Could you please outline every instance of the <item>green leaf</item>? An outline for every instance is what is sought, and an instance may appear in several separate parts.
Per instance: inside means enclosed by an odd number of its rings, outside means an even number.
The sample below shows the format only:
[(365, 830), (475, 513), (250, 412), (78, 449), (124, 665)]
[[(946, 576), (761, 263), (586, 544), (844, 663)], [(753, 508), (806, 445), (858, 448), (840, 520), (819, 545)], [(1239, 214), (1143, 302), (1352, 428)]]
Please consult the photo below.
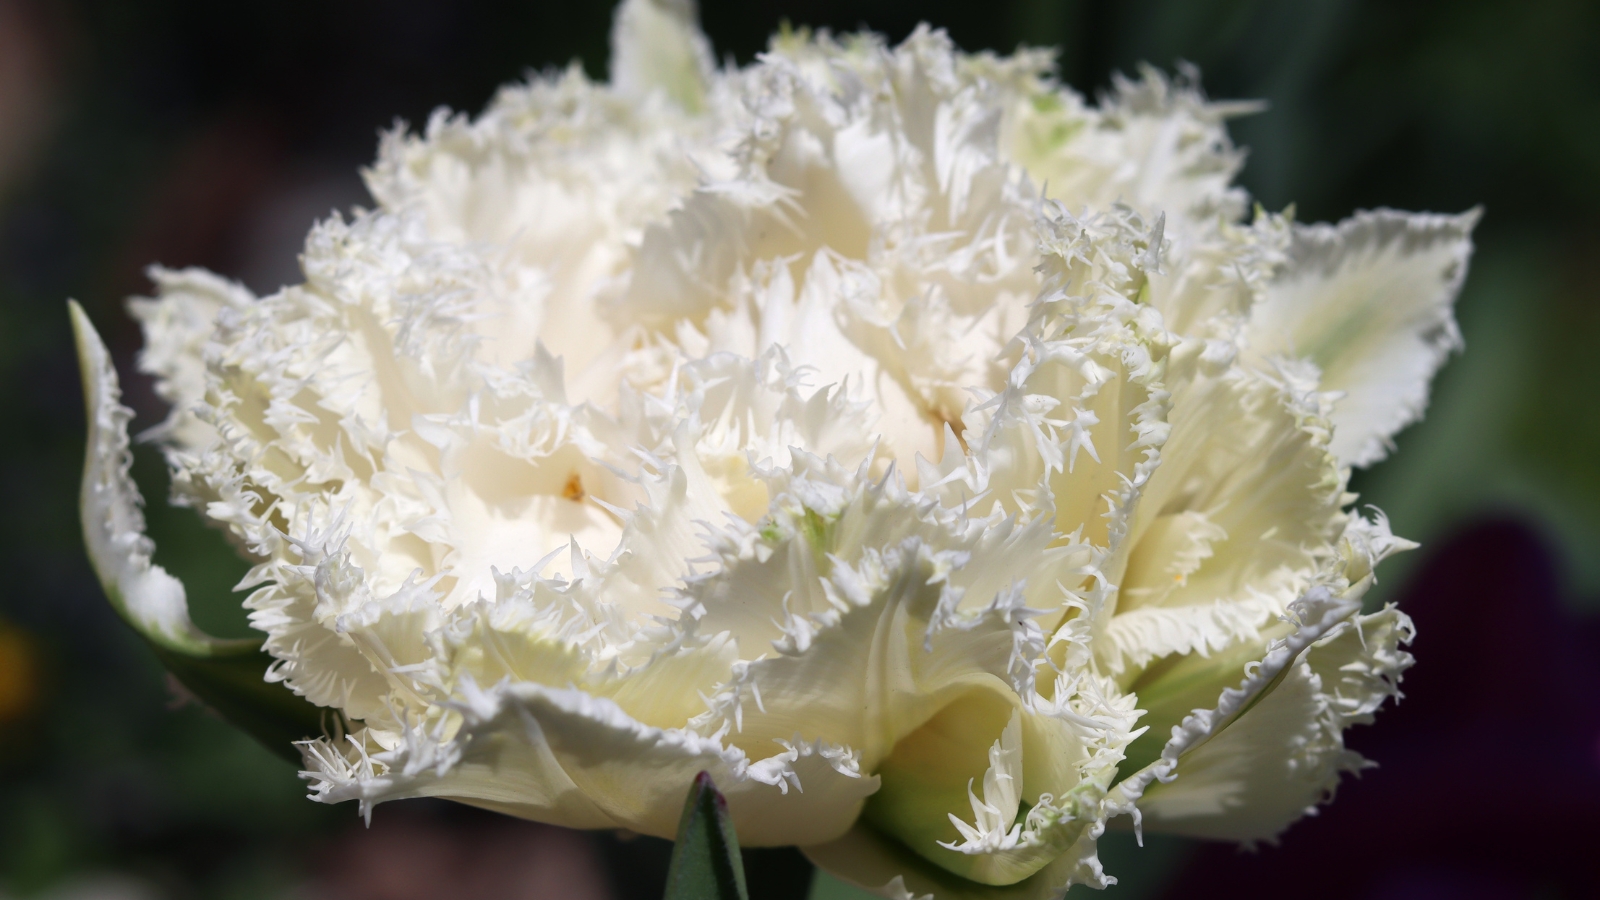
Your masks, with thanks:
[(725, 798), (717, 791), (709, 774), (702, 771), (695, 779), (688, 794), (669, 869), (664, 900), (749, 900), (735, 829), (729, 817)]
[(176, 652), (153, 641), (148, 641), (157, 657), (171, 674), (204, 705), (230, 724), (246, 732), (278, 756), (297, 766), (302, 763), (301, 755), (294, 745), (295, 741), (317, 737), (334, 730), (334, 717), (339, 717), (338, 726), (344, 725), (339, 711), (316, 707), (280, 683), (266, 682), (264, 675), (274, 659), (253, 643), (234, 652), (202, 657)]

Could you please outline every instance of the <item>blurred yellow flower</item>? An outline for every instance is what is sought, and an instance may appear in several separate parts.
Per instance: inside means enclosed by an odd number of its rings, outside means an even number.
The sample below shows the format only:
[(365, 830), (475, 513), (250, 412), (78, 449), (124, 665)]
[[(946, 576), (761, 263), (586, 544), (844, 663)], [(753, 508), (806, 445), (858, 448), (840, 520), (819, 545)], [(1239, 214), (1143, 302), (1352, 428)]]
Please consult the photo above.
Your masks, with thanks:
[(33, 709), (38, 689), (36, 660), (34, 652), (24, 633), (0, 621), (0, 729), (20, 719)]

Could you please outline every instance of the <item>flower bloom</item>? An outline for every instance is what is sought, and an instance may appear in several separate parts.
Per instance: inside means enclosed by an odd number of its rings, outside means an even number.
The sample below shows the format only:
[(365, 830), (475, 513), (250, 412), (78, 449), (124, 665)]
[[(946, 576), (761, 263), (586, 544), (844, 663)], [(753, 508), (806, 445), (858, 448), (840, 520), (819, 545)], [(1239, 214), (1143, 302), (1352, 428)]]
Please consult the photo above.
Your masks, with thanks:
[[(611, 82), (594, 84), (575, 69), (504, 89), (479, 119), (437, 113), (422, 134), (390, 133), (366, 178), (377, 208), (321, 222), (306, 240), (303, 283), (263, 298), (205, 272), (153, 270), (159, 296), (131, 304), (148, 341), (140, 363), (173, 409), (159, 431), (179, 501), (225, 530), (254, 563), (246, 604), (274, 662), (268, 674), (344, 726), (302, 747), (314, 798), (326, 802), (440, 796), (559, 825), (672, 835), (687, 785), (703, 769), (722, 787), (746, 845), (797, 845), (828, 871), (892, 897), (1043, 897), (1075, 884), (1109, 885), (1094, 848), (1109, 821), (1180, 834), (1247, 841), (1271, 839), (1364, 764), (1341, 737), (1396, 693), (1412, 625), (1399, 610), (1360, 611), (1376, 562), (1410, 545), (1352, 507), (1348, 471), (1385, 456), (1392, 434), (1422, 413), (1430, 376), (1459, 341), (1452, 315), (1476, 217), (1366, 212), (1336, 226), (1306, 226), (1247, 207), (1223, 121), (1241, 108), (1206, 102), (1191, 81), (1146, 72), (1092, 107), (1052, 78), (1048, 54), (966, 55), (925, 27), (892, 49), (874, 36), (783, 33), (752, 67), (718, 70), (685, 2), (629, 0), (617, 14)], [(79, 313), (92, 422), (84, 517), (97, 570), (130, 619), (171, 644), (209, 646), (186, 616), (181, 585), (152, 563), (124, 462), (127, 438), (113, 370)]]

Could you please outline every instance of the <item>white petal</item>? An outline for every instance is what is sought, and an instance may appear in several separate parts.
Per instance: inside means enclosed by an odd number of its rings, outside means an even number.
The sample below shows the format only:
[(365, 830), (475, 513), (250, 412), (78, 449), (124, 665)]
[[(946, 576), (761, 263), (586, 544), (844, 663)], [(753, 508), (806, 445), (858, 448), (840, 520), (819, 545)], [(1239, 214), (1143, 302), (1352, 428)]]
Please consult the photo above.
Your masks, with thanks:
[(785, 737), (795, 732), (856, 748), (870, 770), (897, 742), (959, 693), (989, 685), (1000, 694), (1027, 692), (1045, 638), (1032, 616), (1058, 612), (1066, 598), (1057, 583), (1093, 556), (1083, 545), (1050, 546), (1053, 535), (1045, 519), (1023, 529), (1001, 518), (973, 520), (912, 497), (888, 478), (872, 485), (835, 471), (839, 483), (814, 470), (809, 476), (793, 475), (775, 502), (778, 514), (751, 540), (721, 549), (723, 570), (692, 585), (689, 593), (702, 604), (700, 628), (732, 631), (748, 664), (737, 671), (716, 705), (738, 741)]
[[(874, 768), (901, 737), (918, 727), (942, 705), (964, 691), (985, 688), (1002, 695), (1013, 648), (1013, 631), (1001, 617), (947, 639), (960, 645), (932, 655), (922, 645), (943, 591), (936, 570), (950, 563), (913, 538), (885, 553), (871, 552), (854, 567), (835, 561), (826, 586), (829, 595), (849, 597), (838, 610), (828, 609), (808, 617), (791, 616), (779, 654), (751, 663), (727, 704), (730, 719), (742, 706), (742, 727), (732, 738), (744, 745), (798, 732), (807, 737), (819, 737), (860, 750), (869, 769)], [(757, 708), (751, 686), (764, 701)]]
[(153, 434), (191, 452), (205, 448), (216, 436), (215, 429), (195, 416), (194, 407), (204, 400), (207, 388), (203, 348), (215, 329), (219, 313), (225, 309), (242, 309), (256, 300), (246, 287), (196, 267), (178, 271), (152, 266), (147, 273), (158, 287), (157, 298), (132, 298), (128, 303), (129, 312), (142, 323), (145, 344), (139, 355), (139, 371), (155, 376), (157, 394), (171, 406), (169, 417)]
[[(1034, 671), (1044, 666), (1045, 634), (1032, 619), (1064, 603), (1060, 581), (1095, 557), (1082, 544), (1050, 548), (1055, 536), (1047, 518), (1020, 529), (998, 517), (952, 534), (959, 517), (940, 523), (937, 505), (912, 505), (909, 498), (886, 483), (859, 488), (838, 514), (808, 508), (796, 526), (781, 518), (765, 528), (761, 546), (776, 542), (765, 555), (743, 546), (722, 572), (692, 587), (705, 609), (702, 627), (739, 627), (742, 653), (754, 654), (756, 637), (777, 633), (771, 654), (735, 666), (736, 677), (713, 699), (715, 713), (701, 728), (725, 727), (731, 741), (755, 758), (774, 736), (791, 734), (846, 745), (859, 752), (862, 766), (884, 778), (883, 802), (869, 804), (867, 818), (935, 863), (981, 881), (1018, 882), (1048, 865), (1098, 819), (1096, 807), (1131, 731), (1131, 708), (1106, 714), (1069, 684), (1057, 684), (1054, 707), (1042, 699), (1024, 710), (1022, 698), (1035, 697)], [(760, 629), (755, 599), (762, 598), (781, 627)], [(984, 800), (969, 802), (968, 783), (984, 778)], [(1017, 818), (1022, 800), (1031, 804), (1026, 823)], [(965, 824), (970, 809), (981, 809), (977, 826)], [(754, 590), (718, 590), (725, 580)], [(968, 831), (977, 841), (951, 848)], [(781, 512), (792, 497), (786, 492), (776, 502)], [(817, 494), (820, 484), (796, 486)]]
[(1095, 840), (1104, 827), (1096, 827), (1037, 873), (1014, 884), (995, 886), (968, 880), (934, 865), (869, 825), (862, 822), (841, 838), (826, 844), (801, 847), (808, 859), (834, 876), (890, 900), (906, 900), (907, 896), (940, 900), (1046, 900), (1060, 897), (1064, 889), (1077, 883), (1100, 889), (1117, 881), (1103, 872), (1095, 852)]
[(1152, 661), (1176, 653), (1220, 651), (1237, 639), (1256, 636), (1258, 628), (1282, 612), (1308, 586), (1346, 527), (1344, 481), (1327, 448), (1327, 426), (1315, 397), (1300, 395), (1290, 383), (1245, 369), (1232, 369), (1220, 377), (1200, 376), (1174, 390), (1170, 434), (1161, 451), (1161, 465), (1150, 478), (1134, 512), (1128, 538), (1108, 569), (1109, 577), (1121, 582), (1116, 612), (1097, 651), (1112, 673), (1136, 672)]
[(303, 535), (284, 560), (266, 563), (254, 570), (254, 581), (268, 581), (246, 600), (252, 626), (268, 635), (263, 647), (277, 659), (267, 677), (280, 682), (315, 705), (342, 709), (349, 718), (388, 720), (392, 714), (387, 694), (390, 684), (386, 671), (340, 630), (336, 621), (342, 613), (371, 604), (368, 614), (388, 603), (409, 612), (413, 606), (408, 595), (417, 590), (410, 581), (393, 594), (375, 599), (365, 573), (352, 563), (339, 535), (325, 532)]
[(190, 619), (183, 584), (151, 560), (155, 544), (144, 534), (143, 499), (129, 474), (131, 455), (126, 427), (133, 413), (121, 404), (118, 378), (108, 352), (85, 313), (75, 301), (69, 303), (88, 413), (87, 449), (80, 498), (80, 512), (85, 541), (94, 570), (114, 607), (147, 638), (184, 653), (201, 656), (255, 644), (251, 641), (219, 641), (200, 632)]
[[(1196, 710), (1212, 709), (1238, 684), (1238, 678), (1268, 656), (1271, 649), (1303, 628), (1307, 619), (1306, 600), (1285, 609), (1280, 599), (1259, 591), (1244, 599), (1166, 608), (1146, 607), (1113, 617), (1103, 636), (1150, 653), (1167, 647), (1188, 646), (1189, 651), (1176, 652), (1157, 663), (1124, 670), (1117, 683), (1136, 696), (1146, 731), (1128, 746), (1124, 775), (1158, 759), (1169, 734)], [(1351, 515), (1343, 536), (1321, 556), (1317, 569), (1305, 577), (1316, 587), (1306, 595), (1328, 593), (1346, 604), (1358, 601), (1374, 582), (1373, 568), (1387, 556), (1415, 546), (1391, 535), (1381, 514), (1372, 521)]]
[(634, 335), (603, 320), (598, 299), (606, 285), (625, 271), (639, 229), (662, 216), (692, 190), (700, 174), (698, 151), (710, 138), (710, 123), (689, 115), (670, 102), (642, 102), (590, 81), (576, 64), (557, 75), (504, 86), (479, 118), (435, 112), (421, 135), (398, 129), (384, 135), (376, 162), (362, 174), (383, 213), (420, 219), (427, 236), (479, 256), (504, 274), (509, 289), (498, 294), (481, 292), (472, 298), (475, 315), (461, 324), (478, 335), (478, 358), (512, 369), (537, 354), (540, 342), (562, 358), (572, 399), (614, 403), (621, 359), (632, 349)]
[(1173, 780), (1185, 757), (1231, 727), (1262, 698), (1282, 683), (1309, 646), (1331, 634), (1359, 610), (1359, 597), (1337, 596), (1321, 585), (1313, 588), (1291, 606), (1293, 628), (1286, 636), (1270, 643), (1260, 659), (1243, 666), (1244, 678), (1221, 692), (1212, 707), (1197, 708), (1171, 729), (1171, 736), (1162, 748), (1160, 756), (1117, 784), (1112, 792), (1110, 804), (1135, 815), (1135, 824), (1139, 822), (1139, 800), (1153, 782)]
[(1409, 618), (1393, 608), (1352, 620), (1308, 649), (1277, 687), (1215, 738), (1179, 759), (1174, 782), (1152, 785), (1139, 802), (1146, 829), (1203, 838), (1251, 841), (1271, 839), (1319, 803), (1330, 801), (1341, 775), (1371, 765), (1344, 745), (1343, 730), (1351, 724), (1370, 722), (1374, 711), (1388, 698), (1397, 696), (1400, 675), (1413, 659), (1398, 647), (1413, 635)]
[(468, 683), (462, 693), (459, 726), (447, 737), (448, 723), (411, 729), (396, 750), (373, 753), (324, 741), (306, 746), (315, 798), (327, 803), (358, 798), (365, 804), (416, 796), (446, 797), (523, 817), (578, 828), (620, 828), (668, 838), (675, 834), (685, 794), (696, 773), (707, 770), (728, 799), (741, 842), (748, 846), (821, 842), (840, 836), (857, 816), (863, 801), (877, 786), (877, 778), (861, 776), (849, 757), (824, 744), (790, 745), (764, 763), (751, 764), (742, 752), (685, 730), (655, 728), (638, 723), (610, 701), (577, 691), (523, 683), (476, 691)]
[(615, 12), (611, 36), (610, 78), (612, 86), (624, 95), (641, 98), (658, 89), (689, 111), (700, 109), (713, 65), (709, 43), (698, 27), (695, 0), (624, 0)]
[(1137, 672), (1153, 661), (1177, 654), (1197, 654), (1203, 657), (1260, 636), (1261, 630), (1281, 609), (1281, 602), (1268, 595), (1247, 595), (1242, 597), (1168, 608), (1148, 606), (1117, 614), (1106, 624), (1102, 642), (1096, 646), (1108, 661), (1108, 668), (1115, 673)]
[(1464, 280), (1472, 247), (1470, 234), (1480, 215), (1477, 210), (1454, 216), (1378, 210), (1359, 214), (1336, 225), (1296, 226), (1286, 268), (1267, 286), (1265, 298), (1252, 310), (1247, 337), (1250, 352), (1259, 358), (1290, 357), (1309, 359), (1322, 370), (1322, 390), (1343, 392), (1334, 410), (1332, 451), (1346, 465), (1365, 466), (1386, 456), (1393, 434), (1422, 415), (1432, 375), (1461, 341), (1451, 308)]
[(1121, 545), (1136, 498), (1158, 466), (1167, 431), (1168, 393), (1162, 381), (1168, 337), (1155, 310), (1137, 302), (1160, 241), (1160, 224), (1151, 225), (1127, 209), (1079, 220), (1057, 207), (1040, 224), (1044, 289), (1031, 311), (1033, 317), (1015, 343), (1027, 345), (1001, 393), (974, 408), (969, 430), (980, 416), (987, 417), (974, 456), (984, 470), (985, 486), (1007, 510), (1025, 516), (1054, 515), (1058, 533), (1079, 535), (1086, 542), (1108, 550)]
[(1230, 183), (1243, 163), (1244, 153), (1233, 146), (1226, 131), (1226, 119), (1255, 110), (1252, 104), (1209, 103), (1199, 90), (1196, 72), (1184, 70), (1176, 81), (1145, 65), (1136, 80), (1117, 75), (1098, 109), (1085, 108), (1080, 98), (1068, 91), (1041, 91), (1015, 113), (1009, 137), (1012, 152), (1049, 194), (1074, 211), (1125, 202), (1153, 215), (1164, 212), (1173, 218), (1174, 233), (1180, 241), (1199, 228), (1210, 228), (1216, 220), (1236, 220), (1245, 210), (1247, 195)]

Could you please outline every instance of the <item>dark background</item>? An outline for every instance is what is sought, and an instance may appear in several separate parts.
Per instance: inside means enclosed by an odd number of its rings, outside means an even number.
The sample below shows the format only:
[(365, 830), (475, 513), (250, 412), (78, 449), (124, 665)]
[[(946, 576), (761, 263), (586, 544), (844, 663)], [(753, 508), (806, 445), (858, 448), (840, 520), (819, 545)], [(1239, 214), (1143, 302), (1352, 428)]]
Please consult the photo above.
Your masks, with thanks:
[[(1216, 0), (771, 3), (703, 0), (702, 18), (718, 54), (747, 62), (781, 21), (904, 36), (919, 19), (946, 27), (964, 49), (1060, 45), (1062, 78), (1090, 95), (1139, 63), (1196, 62), (1212, 97), (1267, 99), (1269, 112), (1234, 123), (1233, 136), (1252, 150), (1242, 183), (1270, 210), (1294, 203), (1302, 220), (1333, 220), (1373, 205), (1455, 212), (1480, 203), (1487, 209), (1460, 312), (1468, 350), (1442, 373), (1427, 421), (1401, 435), (1397, 457), (1356, 478), (1356, 488), (1425, 549), (1386, 564), (1380, 599), (1402, 601), (1422, 627), (1406, 703), (1350, 737), (1382, 766), (1341, 790), (1341, 801), (1252, 856), (1213, 846), (1108, 836), (1104, 853), (1119, 896), (1579, 897), (1600, 895), (1594, 845), (1600, 834), (1600, 350), (1600, 4), (1578, 0), (1387, 2)], [(419, 124), (435, 106), (478, 111), (498, 84), (574, 60), (604, 77), (608, 2), (37, 2), (0, 0), (0, 898), (649, 897), (659, 891), (665, 843), (565, 833), (431, 802), (391, 804), (364, 830), (353, 808), (310, 804), (293, 770), (201, 710), (175, 702), (155, 661), (107, 607), (80, 551), (75, 496), (83, 442), (82, 405), (63, 301), (80, 299), (111, 345), (142, 428), (163, 414), (131, 362), (139, 340), (120, 303), (147, 288), (145, 264), (206, 265), (263, 293), (298, 279), (294, 255), (311, 220), (367, 200), (356, 172), (396, 118)], [(186, 580), (201, 624), (221, 634), (245, 633), (230, 586), (243, 569), (189, 512), (168, 510), (160, 461), (141, 447), (137, 464), (162, 562)], [(752, 858), (759, 896), (802, 896), (808, 871), (790, 854)]]

